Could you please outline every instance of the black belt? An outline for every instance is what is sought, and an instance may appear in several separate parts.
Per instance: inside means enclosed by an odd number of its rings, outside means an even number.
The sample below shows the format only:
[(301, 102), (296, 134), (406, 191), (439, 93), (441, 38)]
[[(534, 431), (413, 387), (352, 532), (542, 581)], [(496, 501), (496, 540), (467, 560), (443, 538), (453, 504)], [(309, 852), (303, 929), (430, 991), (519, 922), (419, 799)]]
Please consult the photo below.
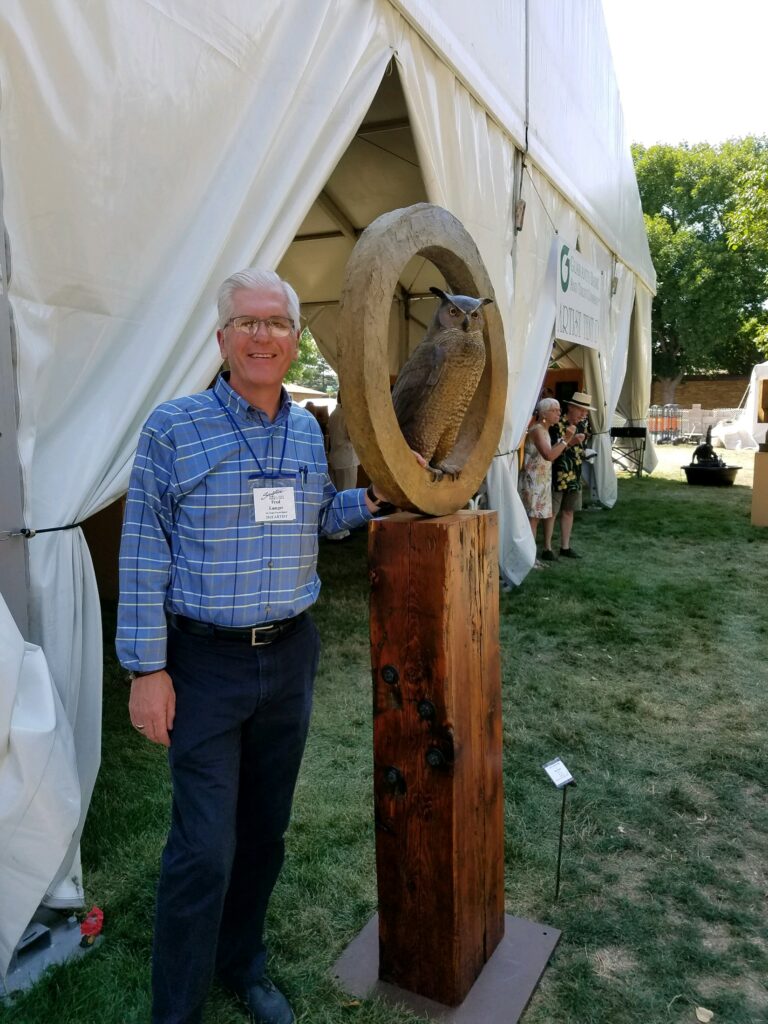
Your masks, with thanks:
[(168, 614), (168, 620), (171, 625), (180, 631), (191, 635), (202, 636), (218, 640), (245, 642), (254, 647), (271, 644), (291, 630), (306, 613), (291, 618), (249, 627), (226, 627), (203, 622), (173, 613)]

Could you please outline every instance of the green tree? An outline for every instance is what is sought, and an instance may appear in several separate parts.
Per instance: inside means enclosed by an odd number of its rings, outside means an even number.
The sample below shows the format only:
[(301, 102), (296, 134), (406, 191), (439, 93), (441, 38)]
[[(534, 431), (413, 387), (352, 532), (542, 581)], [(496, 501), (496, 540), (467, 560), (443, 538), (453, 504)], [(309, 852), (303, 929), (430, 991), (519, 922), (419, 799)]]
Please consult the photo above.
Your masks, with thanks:
[[(714, 147), (707, 144), (632, 148), (651, 254), (657, 272), (658, 288), (652, 311), (653, 373), (667, 386), (665, 400), (672, 400), (675, 387), (685, 373), (721, 370), (737, 373), (747, 372), (766, 348), (768, 317), (765, 306), (768, 296), (768, 223), (755, 206), (753, 188), (768, 165), (768, 139), (749, 137)], [(761, 242), (754, 223), (762, 224), (765, 236)]]
[(750, 167), (741, 174), (736, 183), (735, 196), (736, 201), (726, 220), (731, 243), (734, 247), (765, 253), (768, 249), (768, 152), (764, 151), (759, 154), (755, 166)]
[[(734, 250), (754, 254), (755, 259), (765, 265), (768, 251), (768, 150), (764, 149), (760, 154), (755, 166), (749, 168), (740, 175), (736, 188), (736, 201), (725, 222), (729, 232), (729, 241)], [(748, 322), (748, 327), (763, 354), (768, 353), (768, 323), (759, 316)]]
[(285, 379), (290, 383), (300, 384), (319, 391), (336, 393), (338, 389), (338, 379), (335, 372), (321, 354), (313, 336), (308, 328), (304, 328), (299, 337), (299, 352), (297, 360), (293, 363)]

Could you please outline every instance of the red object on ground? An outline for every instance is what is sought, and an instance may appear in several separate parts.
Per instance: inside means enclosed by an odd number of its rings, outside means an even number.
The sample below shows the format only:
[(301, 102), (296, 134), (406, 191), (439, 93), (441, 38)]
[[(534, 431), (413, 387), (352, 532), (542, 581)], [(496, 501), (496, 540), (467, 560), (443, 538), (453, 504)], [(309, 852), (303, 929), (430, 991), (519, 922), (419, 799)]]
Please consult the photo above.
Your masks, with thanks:
[(80, 924), (80, 929), (82, 937), (79, 945), (84, 946), (91, 945), (102, 931), (104, 915), (102, 910), (94, 905)]

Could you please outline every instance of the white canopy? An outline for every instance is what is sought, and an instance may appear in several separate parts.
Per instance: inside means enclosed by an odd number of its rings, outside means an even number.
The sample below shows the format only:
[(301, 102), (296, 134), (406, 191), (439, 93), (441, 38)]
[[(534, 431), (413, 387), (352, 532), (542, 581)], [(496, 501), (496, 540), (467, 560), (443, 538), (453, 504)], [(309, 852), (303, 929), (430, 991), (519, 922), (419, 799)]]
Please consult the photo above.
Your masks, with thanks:
[[(6, 0), (0, 11), (0, 137), (12, 271), (9, 287), (16, 327), (20, 452), (27, 526), (36, 529), (80, 523), (123, 493), (140, 426), (156, 403), (204, 387), (217, 369), (214, 298), (220, 280), (245, 265), (277, 266), (302, 296), (305, 315), (328, 358), (334, 361), (336, 308), (344, 267), (358, 231), (384, 211), (426, 199), (451, 209), (474, 236), (491, 276), (508, 335), (509, 407), (500, 452), (489, 473), (489, 495), (501, 518), (502, 572), (519, 583), (534, 560), (531, 536), (516, 490), (515, 455), (550, 356), (554, 313), (556, 240), (565, 240), (605, 273), (605, 329), (599, 350), (584, 357), (587, 382), (598, 404), (596, 427), (607, 430), (616, 407), (633, 422), (644, 418), (650, 385), (650, 302), (655, 283), (599, 0), (506, 0), (467, 7), (463, 0), (259, 0), (107, 0), (95, 5), (73, 0)], [(44, 652), (76, 749), (76, 764), (61, 775), (62, 799), (74, 771), (80, 782), (82, 813), (76, 829), (67, 815), (51, 816), (51, 850), (69, 849), (59, 867), (42, 877), (36, 847), (17, 831), (11, 840), (24, 898), (0, 921), (0, 969), (24, 927), (29, 907), (43, 897), (65, 904), (82, 896), (76, 848), (99, 762), (102, 655), (98, 599), (90, 558), (80, 529), (66, 529), (30, 539), (31, 637)], [(432, 268), (415, 264), (403, 270), (392, 330), (392, 364), (395, 370), (416, 339)], [(56, 768), (32, 748), (26, 777), (57, 786)], [(598, 490), (606, 505), (616, 500), (610, 458), (603, 458)], [(19, 645), (7, 623), (0, 623), (0, 655)], [(515, 202), (521, 196), (527, 205), (522, 232), (514, 229)], [(0, 732), (7, 732), (12, 704), (0, 703)], [(23, 795), (32, 810), (39, 792), (30, 784)]]
[(743, 399), (743, 407), (733, 417), (720, 420), (711, 428), (711, 440), (715, 447), (723, 447), (730, 450), (755, 449), (767, 439), (768, 415), (765, 408), (768, 401), (768, 361), (753, 366), (748, 388)]
[(768, 360), (754, 366), (751, 375), (743, 412), (743, 425), (754, 440), (755, 445), (763, 443), (768, 440), (768, 423), (765, 406), (768, 399), (768, 384), (762, 383), (768, 381)]

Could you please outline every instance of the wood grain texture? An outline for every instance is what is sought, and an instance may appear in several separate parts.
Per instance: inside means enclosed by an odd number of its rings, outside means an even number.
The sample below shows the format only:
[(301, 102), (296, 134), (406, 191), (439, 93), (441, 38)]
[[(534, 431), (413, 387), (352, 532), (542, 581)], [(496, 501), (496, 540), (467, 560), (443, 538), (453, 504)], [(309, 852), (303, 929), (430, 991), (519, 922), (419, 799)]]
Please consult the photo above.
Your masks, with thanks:
[[(491, 512), (461, 512), (433, 520), (402, 513), (372, 523), (369, 538), (371, 577), (371, 643), (374, 692), (374, 778), (380, 933), (380, 978), (450, 1006), (460, 1004), (504, 933), (503, 814), (496, 514)], [(426, 717), (425, 700), (434, 707), (434, 718)]]

